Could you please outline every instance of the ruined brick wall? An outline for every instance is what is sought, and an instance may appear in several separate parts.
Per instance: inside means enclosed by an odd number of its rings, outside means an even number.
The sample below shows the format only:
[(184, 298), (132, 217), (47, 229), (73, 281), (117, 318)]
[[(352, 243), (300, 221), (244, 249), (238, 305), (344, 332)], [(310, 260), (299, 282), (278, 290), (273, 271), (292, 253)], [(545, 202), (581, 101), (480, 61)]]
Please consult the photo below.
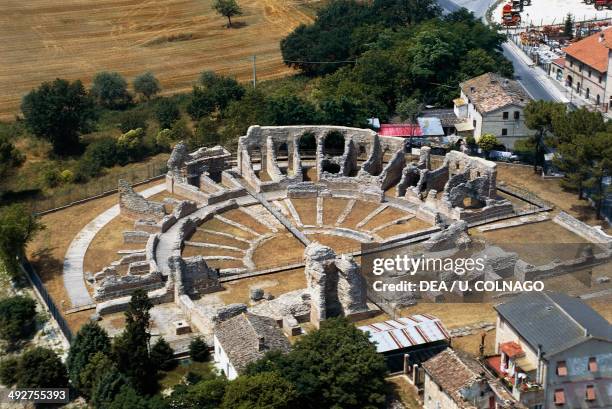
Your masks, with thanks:
[(119, 200), (120, 212), (122, 216), (130, 218), (134, 220), (147, 219), (159, 221), (165, 216), (165, 210), (163, 204), (147, 200), (142, 196), (134, 191), (130, 184), (126, 180), (120, 179), (118, 183)]

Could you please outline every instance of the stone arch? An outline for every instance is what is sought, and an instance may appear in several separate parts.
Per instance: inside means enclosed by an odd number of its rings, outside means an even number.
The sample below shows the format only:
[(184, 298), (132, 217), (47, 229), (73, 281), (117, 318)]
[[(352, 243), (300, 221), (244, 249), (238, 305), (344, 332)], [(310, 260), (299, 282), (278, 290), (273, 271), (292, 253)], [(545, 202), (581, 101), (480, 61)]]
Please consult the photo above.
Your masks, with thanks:
[(317, 143), (315, 134), (311, 132), (305, 132), (300, 136), (298, 144), (300, 153), (315, 154), (316, 150)]
[(341, 132), (337, 131), (330, 131), (324, 136), (324, 140), (323, 147), (324, 154), (334, 156), (341, 156), (344, 152), (345, 140), (345, 136)]

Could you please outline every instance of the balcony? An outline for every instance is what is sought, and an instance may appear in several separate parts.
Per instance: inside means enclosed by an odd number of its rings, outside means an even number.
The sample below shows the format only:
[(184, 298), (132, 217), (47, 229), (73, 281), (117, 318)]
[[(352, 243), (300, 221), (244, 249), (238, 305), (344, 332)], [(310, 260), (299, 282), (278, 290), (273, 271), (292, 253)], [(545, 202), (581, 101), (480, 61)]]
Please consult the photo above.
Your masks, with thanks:
[(544, 390), (541, 385), (532, 380), (530, 376), (522, 372), (518, 372), (518, 380), (513, 376), (502, 370), (502, 355), (494, 355), (489, 357), (485, 358), (484, 362), (487, 368), (491, 370), (501, 381), (504, 386), (512, 396), (526, 406), (531, 407), (540, 404), (544, 401)]

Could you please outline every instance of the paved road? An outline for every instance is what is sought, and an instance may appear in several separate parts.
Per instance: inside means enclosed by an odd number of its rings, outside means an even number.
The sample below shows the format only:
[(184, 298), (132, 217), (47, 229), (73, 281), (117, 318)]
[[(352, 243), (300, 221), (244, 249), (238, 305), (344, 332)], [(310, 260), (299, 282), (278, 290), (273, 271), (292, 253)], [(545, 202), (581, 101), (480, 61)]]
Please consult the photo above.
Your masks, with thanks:
[[(503, 44), (503, 54), (513, 63), (515, 74), (519, 82), (532, 98), (550, 101), (560, 101), (559, 96), (552, 90), (542, 84), (533, 68), (525, 63), (526, 62), (522, 59), (507, 44)], [(438, 0), (438, 4), (446, 10), (451, 12), (463, 7), (471, 11), (478, 17), (483, 17), (494, 0)]]

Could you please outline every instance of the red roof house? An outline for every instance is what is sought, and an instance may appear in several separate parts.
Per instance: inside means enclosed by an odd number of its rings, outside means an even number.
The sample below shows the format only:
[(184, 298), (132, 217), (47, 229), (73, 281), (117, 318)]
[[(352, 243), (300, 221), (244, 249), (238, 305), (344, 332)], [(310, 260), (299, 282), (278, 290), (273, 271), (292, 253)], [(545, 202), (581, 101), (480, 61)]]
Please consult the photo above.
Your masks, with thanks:
[(381, 136), (387, 136), (408, 138), (409, 137), (418, 137), (423, 136), (423, 132), (418, 124), (381, 124), (378, 134)]

